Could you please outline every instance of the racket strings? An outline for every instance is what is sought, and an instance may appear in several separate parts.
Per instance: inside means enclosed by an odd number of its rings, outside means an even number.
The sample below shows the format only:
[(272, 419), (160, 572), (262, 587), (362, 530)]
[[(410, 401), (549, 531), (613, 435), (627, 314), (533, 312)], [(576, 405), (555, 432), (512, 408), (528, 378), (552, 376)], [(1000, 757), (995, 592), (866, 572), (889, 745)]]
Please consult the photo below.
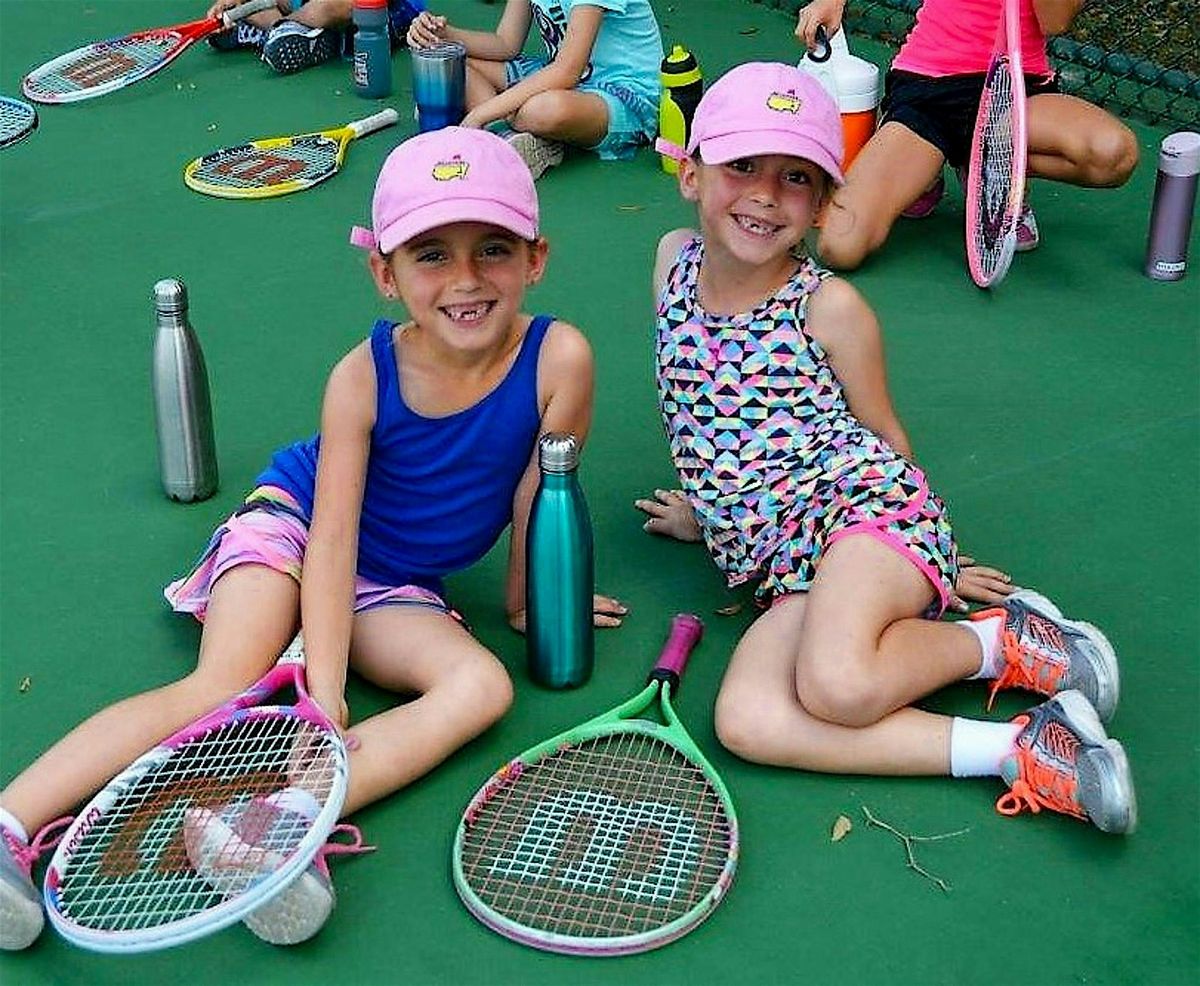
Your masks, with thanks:
[(174, 49), (180, 47), (182, 40), (178, 34), (166, 32), (124, 38), (92, 45), (57, 63), (51, 63), (45, 72), (31, 74), (26, 81), (26, 95), (62, 96), (99, 87), (126, 76), (139, 73), (161, 61)]
[(28, 130), (36, 118), (36, 114), (33, 108), (27, 104), (4, 97), (0, 97), (0, 143), (6, 142)]
[(1011, 65), (1004, 61), (990, 73), (982, 95), (979, 116), (983, 126), (979, 137), (978, 160), (972, 180), (974, 184), (975, 212), (972, 234), (974, 248), (983, 272), (990, 276), (1004, 263), (1010, 246), (1006, 241), (1014, 235), (1023, 191), (1014, 180), (1016, 140), (1014, 130), (1014, 111), (1015, 99)]
[(525, 768), (513, 782), (499, 785), (493, 797), (481, 807), (464, 834), (461, 861), (466, 882), (485, 905), (509, 920), (540, 932), (596, 939), (649, 934), (696, 909), (725, 876), (735, 839), (720, 796), (702, 769), (669, 744), (646, 734), (630, 732), (595, 739), (561, 750)]
[(321, 135), (307, 135), (292, 139), (278, 146), (262, 147), (253, 144), (222, 150), (202, 158), (190, 177), (207, 185), (225, 189), (259, 189), (292, 182), (312, 184), (335, 171), (339, 149), (339, 143)]
[[(333, 742), (321, 729), (298, 717), (277, 715), (245, 717), (228, 723), (175, 749), (131, 782), (99, 815), (74, 836), (74, 846), (54, 889), (60, 914), (79, 926), (105, 931), (127, 931), (155, 927), (203, 912), (247, 890), (284, 862), (302, 841), (314, 820), (298, 813), (263, 808), (263, 799), (290, 788), (308, 792), (319, 805), (329, 798), (342, 763)], [(217, 815), (223, 824), (188, 831), (189, 816), (193, 823)], [(269, 850), (257, 844), (273, 824)], [(192, 856), (202, 852), (205, 872), (198, 871)], [(214, 834), (227, 840), (213, 845)]]

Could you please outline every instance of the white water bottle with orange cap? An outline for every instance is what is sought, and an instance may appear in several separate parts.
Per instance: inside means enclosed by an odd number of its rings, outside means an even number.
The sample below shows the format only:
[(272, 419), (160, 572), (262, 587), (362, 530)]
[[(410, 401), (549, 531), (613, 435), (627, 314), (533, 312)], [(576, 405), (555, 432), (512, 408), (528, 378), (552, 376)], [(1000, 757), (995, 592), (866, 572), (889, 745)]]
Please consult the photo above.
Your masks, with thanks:
[(816, 32), (816, 47), (801, 59), (797, 67), (815, 76), (837, 103), (841, 115), (846, 152), (841, 163), (843, 172), (849, 168), (858, 153), (875, 131), (877, 110), (880, 100), (880, 69), (871, 62), (850, 53), (845, 30), (840, 30), (830, 38), (822, 24)]

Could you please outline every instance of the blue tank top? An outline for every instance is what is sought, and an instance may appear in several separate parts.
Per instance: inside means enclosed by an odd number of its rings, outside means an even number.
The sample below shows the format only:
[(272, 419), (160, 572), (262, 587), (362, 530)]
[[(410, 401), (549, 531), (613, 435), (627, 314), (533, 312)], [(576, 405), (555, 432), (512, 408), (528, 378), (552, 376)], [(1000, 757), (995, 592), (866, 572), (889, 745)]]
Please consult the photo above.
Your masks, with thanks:
[[(360, 525), (357, 570), (360, 575), (384, 585), (416, 584), (442, 593), (441, 577), (466, 568), (486, 554), (512, 519), (512, 504), (517, 486), (531, 458), (540, 426), (537, 392), (537, 369), (541, 344), (554, 318), (541, 314), (532, 320), (511, 369), (496, 387), (472, 406), (444, 417), (422, 417), (406, 405), (401, 392), (393, 334), (395, 323), (380, 319), (369, 338), (376, 372), (377, 411), (372, 431)], [(275, 452), (269, 467), (256, 480), (257, 485), (277, 485), (295, 496), (307, 520), (311, 520), (320, 434)]]

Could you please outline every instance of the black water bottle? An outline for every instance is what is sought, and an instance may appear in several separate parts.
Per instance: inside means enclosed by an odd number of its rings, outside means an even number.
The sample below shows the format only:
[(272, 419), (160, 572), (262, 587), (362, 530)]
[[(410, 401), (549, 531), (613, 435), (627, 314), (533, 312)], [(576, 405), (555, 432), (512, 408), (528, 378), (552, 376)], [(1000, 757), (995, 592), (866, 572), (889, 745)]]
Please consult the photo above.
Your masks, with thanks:
[[(698, 64), (693, 54), (680, 45), (674, 45), (671, 51), (664, 59), (661, 65), (660, 77), (662, 86), (659, 127), (661, 137), (681, 148), (686, 148), (695, 111), (703, 94), (703, 80)], [(670, 174), (678, 173), (678, 161), (666, 154), (660, 156), (663, 170)]]

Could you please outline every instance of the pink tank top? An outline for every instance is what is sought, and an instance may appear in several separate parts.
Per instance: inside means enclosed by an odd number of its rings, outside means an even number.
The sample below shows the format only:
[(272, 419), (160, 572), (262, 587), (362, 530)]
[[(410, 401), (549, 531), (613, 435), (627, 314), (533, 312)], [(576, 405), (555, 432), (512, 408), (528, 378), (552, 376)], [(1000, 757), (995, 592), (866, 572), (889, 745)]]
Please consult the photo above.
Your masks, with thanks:
[[(916, 16), (916, 22), (892, 64), (892, 68), (922, 75), (936, 77), (959, 74), (986, 72), (1003, 12), (1003, 0), (925, 0)], [(1020, 0), (1022, 61), (1025, 74), (1047, 76), (1052, 72), (1045, 52), (1045, 39), (1033, 9), (1033, 0)]]

